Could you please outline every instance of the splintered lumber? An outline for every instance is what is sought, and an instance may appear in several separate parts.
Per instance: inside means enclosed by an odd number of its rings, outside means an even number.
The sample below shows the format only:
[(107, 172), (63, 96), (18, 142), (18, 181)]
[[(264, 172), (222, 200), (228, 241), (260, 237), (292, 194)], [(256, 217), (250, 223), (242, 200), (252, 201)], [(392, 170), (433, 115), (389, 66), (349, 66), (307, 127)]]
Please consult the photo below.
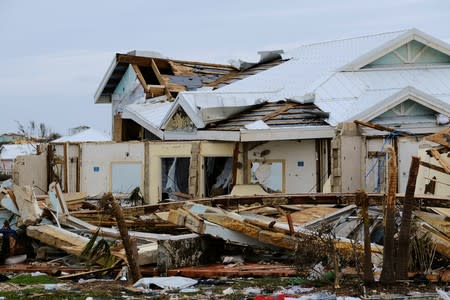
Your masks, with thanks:
[(443, 234), (449, 237), (450, 237), (450, 221), (448, 217), (442, 216), (437, 214), (429, 213), (421, 211), (416, 211), (415, 210), (414, 215), (439, 231)]
[[(293, 223), (298, 224), (302, 224), (307, 223), (314, 220), (314, 221), (327, 215), (338, 210), (338, 209), (330, 207), (316, 206), (317, 207), (313, 207), (307, 208), (303, 210), (291, 213), (291, 216)], [(287, 222), (287, 216), (284, 216), (280, 217), (279, 221), (283, 222)]]
[(390, 283), (395, 279), (394, 262), (394, 246), (395, 224), (395, 208), (397, 184), (398, 180), (397, 161), (397, 156), (393, 147), (387, 145), (386, 150), (389, 156), (388, 161), (388, 190), (386, 199), (385, 216), (384, 244), (383, 259), (383, 263), (382, 272), (380, 278), (380, 282), (385, 283)]
[(450, 138), (449, 140), (450, 134), (450, 128), (446, 128), (445, 130), (439, 132), (425, 137), (424, 139), (428, 140), (447, 147), (450, 148)]
[(359, 190), (357, 193), (358, 200), (362, 207), (361, 212), (363, 220), (364, 247), (363, 268), (363, 277), (364, 283), (373, 283), (374, 279), (372, 268), (371, 253), (370, 245), (371, 243), (369, 226), (369, 222), (368, 203), (367, 194), (363, 191)]
[(254, 246), (260, 248), (267, 248), (267, 245), (259, 242), (241, 233), (236, 232), (222, 227), (218, 225), (204, 220), (200, 218), (196, 215), (184, 209), (179, 209), (175, 210), (171, 210), (168, 215), (161, 215), (162, 218), (166, 217), (166, 220), (176, 225), (183, 226), (196, 233), (201, 234), (206, 234), (214, 237), (223, 239), (227, 242), (240, 245), (245, 245)]
[[(298, 236), (290, 236), (289, 231), (287, 227), (287, 233), (276, 231), (267, 230), (254, 224), (250, 224), (241, 216), (224, 211), (223, 214), (213, 213), (205, 213), (199, 215), (204, 219), (228, 229), (239, 232), (263, 243), (282, 248), (294, 250), (304, 241)], [(346, 253), (353, 253), (354, 250), (363, 251), (363, 246), (348, 239), (340, 238), (335, 241), (335, 248)], [(296, 233), (300, 235), (313, 236), (314, 232), (308, 230), (297, 226), (296, 229)], [(376, 245), (372, 245), (372, 253), (382, 253), (382, 248)]]
[(450, 174), (450, 165), (446, 160), (439, 152), (439, 151), (433, 148), (432, 147), (431, 152), (432, 156), (438, 161), (441, 166), (445, 171), (448, 174)]
[(374, 129), (382, 131), (394, 132), (402, 136), (411, 136), (412, 134), (407, 132), (399, 131), (389, 127), (384, 126), (379, 124), (368, 122), (363, 121), (359, 120), (354, 120), (354, 123)]
[[(403, 211), (400, 230), (399, 232), (398, 253), (410, 253), (411, 225), (412, 212), (413, 212), (415, 206), (414, 203), (414, 194), (416, 186), (416, 181), (419, 168), (420, 164), (420, 158), (416, 156), (412, 156), (408, 179), (403, 206)], [(397, 271), (396, 273), (397, 279), (404, 280), (408, 279), (408, 274), (409, 255), (399, 255), (397, 261)]]
[[(27, 235), (30, 237), (40, 241), (45, 244), (65, 251), (70, 254), (80, 257), (84, 248), (89, 241), (89, 238), (81, 236), (67, 230), (48, 224), (49, 225), (27, 226)], [(139, 258), (139, 264), (141, 265), (153, 263), (156, 263), (157, 247), (156, 242), (151, 244), (146, 244), (138, 247)], [(124, 251), (111, 251), (112, 254), (126, 261), (126, 257)]]
[(35, 239), (40, 241), (45, 244), (49, 245), (58, 249), (62, 249), (68, 253), (77, 256), (81, 256), (81, 252), (85, 245), (89, 242), (89, 238), (85, 237), (79, 235), (55, 226), (51, 225), (40, 225), (38, 226), (28, 226), (26, 230), (28, 236)]
[[(96, 233), (99, 229), (99, 236), (114, 238), (120, 238), (120, 232), (114, 228), (102, 227), (95, 226), (89, 223), (72, 216), (67, 216), (61, 220), (61, 224), (70, 227), (86, 231), (92, 234)], [(162, 240), (176, 240), (188, 238), (193, 238), (198, 235), (192, 233), (188, 234), (179, 235), (163, 234), (159, 234), (147, 232), (128, 231), (130, 237), (133, 237), (139, 240), (146, 242)]]
[(32, 225), (36, 224), (40, 221), (42, 213), (42, 209), (40, 209), (32, 188), (31, 186), (23, 186), (13, 185), (13, 192), (15, 197), (15, 201), (18, 209), (20, 213), (20, 221), (25, 225)]
[(426, 222), (419, 222), (417, 223), (418, 227), (418, 232), (423, 235), (428, 233), (436, 248), (436, 251), (442, 255), (448, 258), (450, 258), (450, 239), (449, 237), (438, 230), (431, 226)]
[(111, 193), (108, 193), (103, 196), (103, 201), (108, 201), (112, 207), (114, 215), (116, 219), (124, 248), (127, 258), (128, 265), (130, 270), (131, 279), (133, 283), (139, 280), (142, 276), (139, 267), (138, 258), (137, 243), (135, 238), (130, 238), (128, 231), (121, 208), (119, 204)]

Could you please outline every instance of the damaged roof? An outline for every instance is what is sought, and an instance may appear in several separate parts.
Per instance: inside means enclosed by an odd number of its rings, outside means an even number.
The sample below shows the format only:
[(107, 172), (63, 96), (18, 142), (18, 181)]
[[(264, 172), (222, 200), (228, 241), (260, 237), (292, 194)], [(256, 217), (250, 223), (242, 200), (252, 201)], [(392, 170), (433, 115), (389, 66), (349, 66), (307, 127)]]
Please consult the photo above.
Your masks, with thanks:
[(314, 104), (306, 104), (284, 101), (278, 101), (280, 102), (270, 103), (266, 102), (262, 104), (253, 107), (226, 120), (216, 123), (209, 124), (206, 129), (211, 130), (228, 130), (235, 131), (243, 129), (264, 129), (281, 127), (314, 126), (324, 126), (329, 125), (323, 120), (328, 117), (328, 113), (326, 113), (317, 108)]
[[(260, 62), (236, 66), (193, 61), (175, 60), (163, 57), (160, 54), (152, 52), (141, 52), (133, 51), (126, 54), (117, 53), (114, 58), (99, 86), (95, 95), (95, 103), (111, 103), (112, 99), (112, 95), (122, 79), (130, 65), (131, 65), (145, 91), (148, 98), (166, 95), (170, 98), (176, 96), (177, 93), (183, 91), (192, 91), (203, 87), (214, 89), (222, 87), (282, 63), (281, 55), (277, 54), (269, 56), (265, 56), (261, 58)], [(241, 66), (241, 70), (236, 68)]]
[[(190, 138), (195, 138), (196, 131), (238, 131), (258, 129), (277, 130), (281, 127), (291, 127), (304, 131), (304, 127), (332, 127), (343, 121), (351, 121), (356, 118), (363, 120), (371, 120), (409, 99), (432, 111), (450, 115), (450, 83), (450, 52), (449, 45), (416, 29), (412, 29), (304, 45), (288, 51), (274, 51), (261, 54), (259, 63), (238, 62), (237, 69), (229, 65), (206, 64), (150, 57), (116, 54), (116, 61), (133, 65), (138, 79), (144, 87), (146, 98), (162, 97), (160, 101), (167, 103), (163, 110), (157, 102), (148, 104), (145, 99), (139, 104), (124, 110), (130, 112), (129, 117), (160, 137), (170, 137), (163, 132), (174, 117), (182, 112), (190, 121), (184, 128), (189, 129)], [(279, 101), (286, 101), (295, 106), (267, 120), (260, 113), (266, 109), (269, 114), (281, 109)], [(155, 116), (156, 110), (147, 115), (143, 111), (149, 111), (156, 107), (161, 115)], [(422, 119), (430, 124), (432, 114)], [(105, 95), (113, 91), (102, 88)], [(305, 113), (306, 107), (313, 107), (312, 111)], [(101, 101), (101, 95), (96, 95), (96, 102)], [(295, 110), (304, 109), (299, 115)], [(329, 131), (320, 136), (329, 136)], [(153, 70), (148, 75), (145, 70)], [(155, 78), (149, 76), (153, 72)]]

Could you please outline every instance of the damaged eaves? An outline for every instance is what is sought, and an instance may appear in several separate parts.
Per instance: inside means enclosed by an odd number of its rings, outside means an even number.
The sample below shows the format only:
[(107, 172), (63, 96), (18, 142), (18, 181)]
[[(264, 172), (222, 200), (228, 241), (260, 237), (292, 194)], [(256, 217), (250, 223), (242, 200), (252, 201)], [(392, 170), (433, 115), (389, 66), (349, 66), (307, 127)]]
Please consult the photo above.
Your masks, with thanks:
[(238, 70), (229, 65), (168, 59), (168, 58), (141, 56), (130, 54), (123, 54), (117, 53), (95, 96), (96, 103), (110, 103), (112, 94), (126, 71), (129, 65), (131, 65), (139, 81), (143, 87), (147, 98), (151, 98), (165, 95), (169, 100), (175, 98), (178, 92), (195, 90), (202, 87), (207, 87), (216, 89), (273, 67), (285, 61), (277, 57), (273, 57), (273, 61), (262, 61), (261, 63), (253, 64), (249, 69)]
[(270, 127), (306, 126), (328, 126), (327, 122), (324, 120), (328, 117), (327, 113), (323, 112), (313, 104), (303, 104), (285, 101), (280, 101), (275, 103), (266, 103), (260, 104), (224, 121), (213, 124), (209, 124), (207, 128), (209, 130), (229, 130), (234, 131), (242, 129), (247, 125), (257, 121), (262, 121)]

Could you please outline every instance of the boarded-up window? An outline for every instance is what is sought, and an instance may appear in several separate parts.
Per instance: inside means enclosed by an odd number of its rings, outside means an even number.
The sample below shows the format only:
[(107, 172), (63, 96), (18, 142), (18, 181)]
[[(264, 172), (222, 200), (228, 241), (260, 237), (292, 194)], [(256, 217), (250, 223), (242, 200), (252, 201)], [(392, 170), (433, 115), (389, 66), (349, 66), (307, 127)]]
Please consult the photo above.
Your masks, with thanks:
[(173, 158), (162, 158), (161, 160), (162, 196), (162, 200), (167, 199), (178, 199), (174, 194), (175, 192), (179, 192), (187, 194), (189, 193), (189, 185), (188, 187), (189, 174), (190, 158), (182, 157), (177, 157)]
[(141, 163), (133, 162), (130, 163), (126, 162), (113, 162), (112, 165), (112, 187), (111, 189), (113, 193), (131, 193), (131, 191), (137, 187), (141, 187), (142, 177), (142, 168)]
[(212, 197), (226, 194), (230, 193), (230, 186), (232, 179), (232, 157), (205, 157), (205, 197)]
[(284, 169), (283, 162), (251, 162), (251, 183), (259, 183), (266, 191), (271, 193), (282, 192), (284, 191)]

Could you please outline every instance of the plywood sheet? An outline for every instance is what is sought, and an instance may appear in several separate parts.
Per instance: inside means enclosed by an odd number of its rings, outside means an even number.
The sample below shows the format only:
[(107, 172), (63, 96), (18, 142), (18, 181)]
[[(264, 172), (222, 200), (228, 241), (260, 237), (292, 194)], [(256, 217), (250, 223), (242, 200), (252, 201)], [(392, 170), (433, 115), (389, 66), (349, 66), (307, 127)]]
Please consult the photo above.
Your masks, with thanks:
[[(294, 224), (302, 224), (310, 222), (310, 221), (322, 218), (338, 210), (337, 208), (327, 207), (321, 206), (317, 206), (315, 207), (307, 208), (302, 211), (298, 211), (293, 213), (291, 213), (291, 217)], [(286, 216), (283, 216), (278, 220), (282, 222), (287, 222), (287, 220)]]

